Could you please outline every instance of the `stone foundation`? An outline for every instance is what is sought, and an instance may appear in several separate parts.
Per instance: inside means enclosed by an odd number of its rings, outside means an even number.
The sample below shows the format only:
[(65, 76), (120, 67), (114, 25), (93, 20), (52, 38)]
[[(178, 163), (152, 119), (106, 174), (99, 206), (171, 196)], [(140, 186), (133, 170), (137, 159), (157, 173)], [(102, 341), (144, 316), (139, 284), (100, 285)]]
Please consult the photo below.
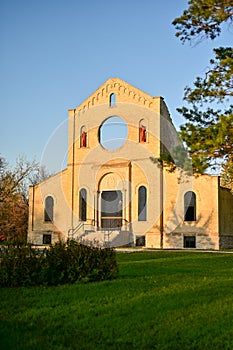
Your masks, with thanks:
[(233, 236), (220, 236), (220, 248), (225, 249), (233, 249)]
[[(184, 233), (172, 232), (174, 233), (165, 234), (164, 237), (164, 248), (171, 249), (184, 249), (184, 237), (195, 237), (196, 243), (195, 249), (199, 249), (216, 250), (218, 249), (218, 243), (215, 238), (217, 238), (214, 236), (212, 240), (209, 235), (200, 233)], [(232, 239), (232, 243), (233, 245), (233, 241)]]
[[(54, 243), (59, 241), (62, 237), (61, 233), (57, 231), (33, 231), (33, 233), (29, 233), (28, 238), (28, 243), (31, 243), (35, 245), (40, 245), (47, 244), (45, 243), (43, 243), (43, 239), (44, 235), (48, 235), (47, 236), (51, 235), (51, 240), (51, 244), (55, 244)], [(46, 243), (48, 244), (50, 244), (50, 243)]]

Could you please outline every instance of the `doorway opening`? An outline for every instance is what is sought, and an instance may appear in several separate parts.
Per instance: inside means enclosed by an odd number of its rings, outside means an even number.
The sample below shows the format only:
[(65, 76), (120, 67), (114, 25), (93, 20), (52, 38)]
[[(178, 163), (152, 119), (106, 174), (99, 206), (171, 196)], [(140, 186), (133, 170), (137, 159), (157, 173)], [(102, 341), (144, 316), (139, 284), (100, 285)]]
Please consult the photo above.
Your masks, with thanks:
[(108, 229), (121, 229), (122, 225), (122, 192), (119, 190), (112, 190), (110, 191), (103, 191), (101, 194), (101, 228)]

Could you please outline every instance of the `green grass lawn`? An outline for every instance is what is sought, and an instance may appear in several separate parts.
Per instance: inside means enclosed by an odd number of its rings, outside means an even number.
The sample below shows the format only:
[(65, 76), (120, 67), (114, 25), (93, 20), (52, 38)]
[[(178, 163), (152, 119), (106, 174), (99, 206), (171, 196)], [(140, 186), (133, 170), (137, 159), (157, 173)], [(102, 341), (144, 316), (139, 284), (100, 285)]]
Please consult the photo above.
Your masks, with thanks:
[(233, 349), (233, 254), (186, 252), (170, 252), (159, 252), (118, 253), (119, 273), (117, 280), (85, 284), (65, 285), (56, 287), (16, 288), (0, 288), (0, 349), (17, 349), (121, 349), (209, 349)]

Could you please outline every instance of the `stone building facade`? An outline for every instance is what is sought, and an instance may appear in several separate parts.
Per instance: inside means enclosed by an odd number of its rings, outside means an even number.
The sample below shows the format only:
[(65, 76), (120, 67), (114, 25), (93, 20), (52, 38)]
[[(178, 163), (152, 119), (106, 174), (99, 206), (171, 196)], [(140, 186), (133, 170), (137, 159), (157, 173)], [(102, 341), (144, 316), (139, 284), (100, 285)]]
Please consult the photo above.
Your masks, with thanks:
[(68, 131), (68, 161), (66, 169), (30, 188), (29, 219), (28, 240), (35, 244), (44, 244), (53, 243), (57, 240), (71, 238), (111, 246), (138, 245), (154, 248), (174, 248), (219, 249), (220, 247), (233, 246), (233, 229), (232, 225), (233, 209), (233, 197), (229, 190), (221, 187), (218, 177), (206, 175), (197, 177), (183, 174), (179, 170), (171, 173), (165, 168), (157, 165), (151, 159), (157, 159), (164, 153), (172, 153), (178, 142), (176, 132), (166, 105), (162, 97), (153, 97), (115, 77), (108, 80), (81, 104), (77, 108), (69, 110)]

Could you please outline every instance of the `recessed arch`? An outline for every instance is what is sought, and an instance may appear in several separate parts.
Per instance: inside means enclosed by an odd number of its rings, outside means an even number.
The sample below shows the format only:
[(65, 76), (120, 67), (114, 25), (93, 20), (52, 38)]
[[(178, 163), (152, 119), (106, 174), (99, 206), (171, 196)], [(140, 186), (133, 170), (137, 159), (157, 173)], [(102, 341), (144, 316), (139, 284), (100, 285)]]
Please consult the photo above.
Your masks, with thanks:
[(103, 228), (120, 229), (123, 223), (124, 212), (123, 208), (123, 204), (125, 200), (125, 193), (124, 182), (121, 175), (117, 172), (113, 172), (109, 171), (111, 172), (107, 172), (100, 177), (98, 183), (98, 205), (97, 203), (98, 209), (98, 225)]
[(98, 191), (109, 190), (113, 190), (118, 189), (123, 191), (125, 190), (124, 183), (122, 176), (116, 172), (108, 172), (103, 175), (100, 178), (98, 182)]

